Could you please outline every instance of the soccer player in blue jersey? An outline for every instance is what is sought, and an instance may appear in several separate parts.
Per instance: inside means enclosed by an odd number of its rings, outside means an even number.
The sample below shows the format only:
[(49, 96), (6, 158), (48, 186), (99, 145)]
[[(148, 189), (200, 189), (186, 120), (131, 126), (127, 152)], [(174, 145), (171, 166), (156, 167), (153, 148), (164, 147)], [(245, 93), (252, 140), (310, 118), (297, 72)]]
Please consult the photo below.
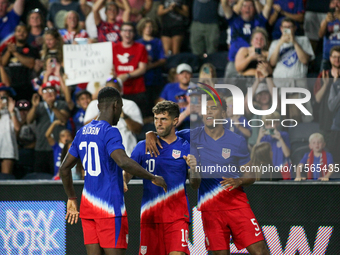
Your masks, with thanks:
[(84, 236), (84, 241), (88, 255), (101, 254), (101, 248), (103, 248), (106, 255), (124, 255), (127, 247), (128, 231), (128, 226), (123, 194), (123, 179), (122, 168), (134, 175), (150, 180), (152, 183), (161, 187), (166, 191), (167, 187), (163, 178), (152, 174), (147, 171), (126, 155), (120, 134), (117, 128), (111, 126), (117, 124), (122, 110), (122, 100), (118, 91), (111, 87), (105, 87), (98, 93), (98, 102), (99, 114), (98, 118), (82, 128), (78, 131), (70, 149), (60, 168), (60, 173), (66, 193), (68, 197), (66, 218), (70, 224), (77, 223), (78, 215), (76, 196), (72, 180), (71, 169), (76, 163), (79, 157), (82, 161), (85, 172), (85, 178), (82, 196), (79, 216), (82, 220), (82, 224)]
[[(214, 119), (226, 119), (226, 108), (224, 99), (221, 104), (215, 104), (211, 97), (207, 102), (207, 111), (203, 118), (204, 126), (191, 130), (179, 131), (176, 135), (190, 141), (191, 147), (198, 152), (193, 152), (199, 162), (196, 170), (200, 171), (201, 179), (198, 195), (198, 208), (202, 213), (202, 218), (203, 226), (206, 237), (206, 248), (215, 255), (230, 255), (230, 236), (232, 236), (234, 243), (238, 249), (246, 248), (251, 255), (269, 255), (263, 236), (261, 229), (251, 209), (246, 195), (242, 187), (250, 185), (256, 181), (252, 173), (245, 173), (241, 176), (241, 171), (250, 167), (250, 159), (246, 141), (244, 138), (234, 133), (227, 129), (222, 125), (215, 125)], [(147, 144), (147, 150), (149, 150), (149, 144)], [(153, 134), (148, 134), (149, 138)], [(215, 172), (210, 171), (214, 169)]]
[[(199, 187), (200, 183), (200, 178), (199, 173), (195, 173), (196, 161), (195, 157), (190, 154), (190, 145), (188, 141), (176, 136), (175, 130), (180, 112), (177, 104), (170, 101), (163, 101), (158, 103), (153, 109), (155, 126), (163, 148), (157, 158), (153, 158), (150, 154), (145, 154), (145, 141), (139, 142), (132, 153), (131, 158), (152, 173), (163, 176), (167, 184), (168, 190), (166, 195), (162, 189), (151, 184), (149, 180), (143, 180), (143, 194), (141, 210), (141, 222), (140, 255), (148, 254), (159, 255), (182, 255), (189, 254), (188, 245), (188, 231), (190, 208), (186, 192), (186, 187), (185, 183), (188, 176), (188, 166), (190, 166), (189, 176), (190, 184), (194, 189)], [(124, 172), (124, 180), (127, 182), (131, 179), (132, 175)]]

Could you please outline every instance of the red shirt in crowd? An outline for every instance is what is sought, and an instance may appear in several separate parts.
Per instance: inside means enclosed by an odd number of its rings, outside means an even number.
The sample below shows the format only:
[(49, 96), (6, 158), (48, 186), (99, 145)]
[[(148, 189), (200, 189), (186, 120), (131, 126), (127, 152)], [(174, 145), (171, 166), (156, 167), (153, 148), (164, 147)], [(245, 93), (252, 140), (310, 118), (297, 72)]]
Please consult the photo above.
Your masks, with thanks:
[[(113, 43), (112, 54), (113, 52), (113, 63), (117, 76), (122, 75), (120, 74), (130, 73), (137, 69), (138, 69), (139, 62), (146, 63), (148, 62), (148, 57), (147, 52), (144, 45), (139, 43), (134, 42), (132, 46), (128, 48), (124, 48), (121, 42)], [(123, 94), (129, 95), (130, 94), (136, 94), (140, 93), (145, 92), (144, 76), (143, 75), (136, 78), (131, 78), (124, 82), (123, 87)]]
[(104, 21), (101, 21), (97, 27), (98, 35), (98, 42), (106, 42), (108, 41), (115, 42), (115, 43), (121, 40), (120, 33), (120, 28), (122, 24), (121, 22), (117, 22), (112, 24)]

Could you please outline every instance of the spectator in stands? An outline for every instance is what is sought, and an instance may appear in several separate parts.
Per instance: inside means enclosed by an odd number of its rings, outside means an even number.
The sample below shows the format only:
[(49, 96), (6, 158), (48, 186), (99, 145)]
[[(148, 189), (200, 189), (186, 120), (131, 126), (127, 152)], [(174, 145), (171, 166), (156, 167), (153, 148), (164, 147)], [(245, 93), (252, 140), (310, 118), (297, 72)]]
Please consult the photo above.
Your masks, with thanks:
[(142, 112), (143, 118), (148, 116), (147, 107), (145, 103), (146, 99), (146, 91), (144, 79), (144, 75), (147, 69), (148, 55), (144, 45), (134, 42), (134, 27), (132, 23), (123, 23), (121, 28), (121, 32), (122, 42), (119, 42), (113, 45), (112, 51), (113, 53), (113, 60), (115, 76), (120, 79), (123, 83), (123, 90), (124, 98), (127, 99), (132, 100), (137, 103)]
[(2, 63), (2, 58), (0, 53), (0, 82), (4, 83), (6, 86), (10, 86), (10, 79), (5, 69), (5, 68)]
[(32, 47), (36, 48), (39, 52), (42, 50), (42, 46), (44, 41), (43, 36), (44, 32), (45, 22), (44, 17), (42, 13), (39, 9), (34, 9), (28, 14), (27, 19), (27, 26), (29, 33), (27, 40), (27, 43)]
[(326, 144), (330, 144), (330, 140), (332, 139), (331, 134), (331, 128), (333, 120), (333, 114), (330, 110), (328, 106), (328, 100), (334, 77), (338, 77), (340, 72), (340, 46), (334, 46), (331, 50), (329, 59), (332, 67), (328, 70), (324, 70), (320, 73), (316, 82), (314, 86), (314, 93), (315, 99), (318, 104), (319, 114), (320, 133), (324, 136)]
[[(97, 39), (98, 37), (97, 29), (94, 18), (93, 5), (97, 0), (90, 0), (92, 1), (88, 2), (90, 10), (89, 14), (86, 17), (85, 25), (87, 33), (88, 33), (90, 39), (91, 38), (93, 40)], [(99, 11), (100, 16), (102, 20), (106, 20), (106, 15), (105, 13), (106, 9), (104, 5), (102, 4)], [(105, 2), (108, 3), (113, 0), (109, 0)]]
[[(118, 43), (121, 40), (120, 31), (122, 24), (123, 23), (116, 20), (119, 10), (119, 8), (115, 2), (111, 2), (107, 3), (105, 8), (105, 12), (107, 19), (106, 21), (103, 21), (101, 17), (99, 12), (101, 8), (104, 3), (104, 0), (97, 0), (93, 6), (93, 10), (95, 23), (97, 27), (98, 37), (98, 42), (104, 42), (109, 41)], [(131, 9), (128, 0), (122, 0), (124, 7), (123, 22), (127, 22), (129, 22)]]
[(248, 121), (244, 116), (236, 115), (233, 114), (233, 97), (229, 97), (225, 99), (227, 107), (227, 121), (228, 121), (225, 126), (227, 128), (231, 131), (239, 135), (244, 137), (247, 140), (251, 135), (251, 128), (248, 123)]
[(296, 171), (296, 178), (293, 180), (298, 181), (305, 180), (306, 178), (301, 176), (302, 169), (305, 173), (308, 168), (307, 175), (307, 179), (311, 180), (315, 180), (328, 181), (330, 177), (333, 172), (333, 165), (334, 163), (332, 155), (324, 150), (326, 144), (323, 136), (319, 133), (313, 133), (309, 138), (309, 147), (311, 150), (310, 152), (305, 154), (301, 160)]
[(159, 6), (158, 10), (158, 14), (162, 19), (162, 26), (161, 39), (163, 43), (164, 49), (166, 56), (173, 55), (180, 53), (182, 42), (187, 29), (189, 14), (189, 2), (186, 0), (180, 0), (176, 1), (170, 0), (162, 0)]
[[(289, 86), (307, 88), (307, 81), (300, 78), (306, 78), (307, 76), (309, 62), (314, 59), (314, 53), (309, 40), (306, 36), (295, 36), (296, 28), (294, 21), (289, 18), (283, 18), (281, 26), (282, 35), (280, 39), (272, 42), (269, 51), (269, 56), (268, 56), (270, 64), (274, 67), (273, 77), (275, 78), (275, 85), (279, 87), (287, 86), (289, 80), (285, 79), (276, 79), (277, 78), (293, 78), (293, 84), (289, 84)], [(293, 105), (293, 106), (289, 108), (289, 117), (298, 121), (309, 122), (313, 120), (313, 116), (308, 116), (302, 115), (298, 108)], [(310, 100), (305, 105), (309, 112), (313, 112)], [(302, 94), (292, 94), (289, 98), (299, 98)]]
[(15, 91), (10, 87), (4, 86), (6, 85), (0, 82), (0, 125), (1, 129), (0, 136), (0, 153), (1, 169), (1, 173), (6, 174), (12, 174), (13, 169), (15, 160), (18, 160), (18, 150), (16, 136), (20, 129), (20, 120), (21, 122), (19, 111), (15, 107), (15, 102), (12, 97), (15, 96)]
[[(153, 4), (153, 0), (128, 0), (131, 10), (130, 21), (136, 24), (150, 11)], [(125, 8), (124, 4), (120, 1), (116, 1), (120, 9), (117, 19), (118, 21), (122, 21), (125, 9)]]
[(9, 1), (7, 0), (0, 0), (0, 54), (9, 42), (13, 43), (14, 41), (14, 32), (16, 27), (19, 23), (20, 19), (20, 17), (23, 13), (24, 9), (24, 4), (25, 0), (17, 0), (14, 2), (13, 9), (9, 12), (7, 12), (9, 5)]
[[(275, 0), (273, 6), (273, 10), (274, 10), (271, 15), (268, 22), (270, 26), (273, 26), (272, 35), (272, 40), (276, 40), (280, 38), (282, 34), (281, 27), (282, 20), (285, 18), (289, 18), (294, 21), (294, 23), (300, 31), (303, 28), (300, 28), (300, 24), (302, 24), (304, 20), (304, 12), (305, 12), (303, 0)], [(298, 34), (302, 34), (301, 32)]]
[[(65, 26), (64, 25), (65, 28), (58, 30), (61, 35), (63, 39), (64, 44), (70, 44), (77, 43), (77, 38), (83, 38), (88, 38), (88, 35), (85, 29), (80, 29), (79, 17), (78, 13), (74, 11), (69, 11), (65, 16), (65, 22), (64, 20)], [(85, 43), (87, 43), (87, 40), (85, 39)]]
[(149, 122), (153, 123), (153, 118), (152, 109), (156, 102), (163, 88), (162, 66), (166, 63), (162, 42), (159, 38), (153, 37), (154, 32), (157, 33), (157, 25), (152, 19), (148, 18), (144, 18), (137, 24), (137, 32), (142, 38), (136, 41), (144, 45), (148, 53), (147, 71), (144, 76), (145, 83), (146, 89), (146, 94), (148, 107), (147, 111), (151, 118)]
[[(71, 106), (69, 103), (69, 108), (71, 112), (72, 120), (74, 127), (72, 127), (72, 134), (74, 134), (84, 125), (84, 121), (85, 113), (92, 99), (92, 94), (86, 90), (80, 90), (80, 91), (76, 93), (76, 105), (74, 104), (72, 100), (70, 100), (71, 102)], [(65, 85), (65, 90), (69, 90), (68, 89)]]
[(231, 29), (231, 43), (229, 53), (229, 61), (227, 65), (225, 78), (237, 77), (238, 74), (235, 67), (235, 57), (238, 51), (242, 47), (247, 47), (249, 46), (252, 30), (256, 27), (265, 27), (272, 7), (273, 0), (267, 0), (262, 12), (260, 14), (256, 14), (253, 0), (243, 0), (242, 7), (239, 15), (235, 14), (229, 4), (227, 0), (222, 0), (221, 4), (223, 8), (225, 16)]
[(36, 132), (35, 123), (27, 124), (27, 115), (30, 108), (30, 103), (26, 100), (20, 100), (16, 102), (16, 106), (19, 111), (21, 119), (21, 125), (20, 130), (18, 133), (17, 139), (19, 148), (19, 159), (16, 164), (15, 171), (14, 173), (17, 179), (22, 179), (25, 175), (33, 172), (34, 162), (32, 159), (34, 159), (34, 150), (36, 139)]
[[(252, 94), (254, 108), (258, 110), (266, 110), (270, 109), (272, 105), (273, 89), (275, 86), (273, 82), (272, 78), (266, 78), (266, 81), (262, 81), (261, 79), (257, 78), (252, 86), (252, 90), (253, 96)], [(245, 114), (246, 119), (250, 120), (251, 119), (256, 119), (261, 120), (262, 116), (253, 114), (249, 109), (248, 102), (248, 94), (246, 94), (245, 99)], [(259, 132), (259, 128), (254, 125), (252, 128), (252, 132), (251, 136), (248, 140), (248, 144), (251, 146), (255, 146), (258, 136)]]
[[(130, 156), (133, 150), (137, 143), (136, 137), (134, 136), (141, 132), (143, 125), (143, 121), (141, 113), (136, 103), (131, 100), (126, 99), (122, 98), (123, 102), (122, 113), (118, 122), (117, 126), (122, 136), (122, 142), (125, 148), (127, 155)], [(89, 105), (86, 111), (84, 119), (85, 124), (87, 124), (92, 120), (97, 118), (99, 112), (98, 107), (98, 100), (93, 100)], [(116, 89), (121, 93), (121, 86), (118, 80), (114, 78), (110, 79), (112, 80), (107, 81), (106, 86), (112, 87)]]
[(176, 69), (177, 76), (178, 80), (178, 82), (174, 83), (168, 83), (164, 88), (160, 95), (160, 97), (158, 101), (168, 100), (170, 101), (177, 102), (176, 95), (180, 94), (181, 93), (186, 93), (189, 87), (191, 76), (192, 78), (192, 69), (190, 65), (183, 63), (179, 65), (178, 65)]
[(236, 55), (235, 60), (235, 67), (238, 73), (239, 73), (243, 76), (248, 76), (255, 77), (256, 70), (259, 63), (267, 62), (268, 53), (267, 49), (268, 45), (268, 35), (265, 29), (261, 28), (256, 28), (253, 32), (251, 36), (251, 45), (248, 47), (244, 47), (240, 48)]
[(56, 58), (57, 62), (59, 63), (63, 63), (63, 39), (58, 31), (59, 30), (54, 28), (50, 28), (46, 30), (45, 29), (44, 37), (44, 41), (43, 48), (41, 54), (42, 60), (44, 61), (48, 58)]
[(330, 51), (333, 46), (335, 46), (340, 45), (339, 32), (340, 34), (340, 1), (338, 0), (331, 0), (329, 5), (330, 11), (328, 12), (326, 17), (321, 23), (319, 31), (319, 38), (323, 38), (323, 59), (321, 65), (321, 70), (327, 70), (331, 68), (329, 60)]
[(56, 2), (51, 5), (47, 17), (47, 26), (50, 28), (55, 27), (59, 29), (60, 29), (64, 28), (65, 24), (64, 20), (66, 15), (68, 11), (73, 11), (77, 12), (80, 18), (80, 28), (84, 28), (85, 26), (85, 17), (78, 2), (74, 2), (71, 0), (60, 0), (60, 2)]
[(58, 173), (61, 162), (61, 154), (62, 150), (67, 142), (73, 141), (71, 133), (67, 128), (60, 131), (59, 135), (59, 139), (60, 140), (56, 141), (53, 136), (53, 132), (56, 126), (61, 126), (65, 128), (65, 123), (63, 123), (59, 120), (54, 120), (46, 131), (45, 136), (47, 140), (49, 145), (51, 146), (53, 150), (54, 161), (54, 171), (53, 175), (56, 176)]
[(28, 33), (27, 29), (25, 25), (18, 25), (15, 30), (15, 43), (8, 43), (6, 48), (4, 49), (2, 59), (2, 65), (8, 68), (8, 74), (10, 78), (11, 82), (11, 86), (17, 91), (16, 100), (24, 99), (28, 100), (32, 97), (33, 93), (31, 82), (30, 83), (31, 78), (32, 70), (35, 64), (35, 61), (39, 56), (37, 51), (29, 46), (26, 41), (27, 39)]
[[(56, 88), (54, 84), (47, 82), (42, 85), (42, 95), (43, 101), (41, 102), (38, 94), (34, 94), (32, 97), (32, 107), (28, 113), (27, 118), (27, 123), (29, 124), (36, 120), (36, 129), (37, 139), (35, 149), (35, 157), (34, 172), (43, 172), (52, 174), (54, 173), (53, 158), (53, 152), (46, 139), (45, 133), (53, 121), (57, 119), (64, 123), (66, 123), (69, 117), (69, 114), (67, 105), (64, 101), (56, 100)], [(59, 126), (54, 129), (53, 135), (55, 139), (59, 141), (59, 133), (63, 128)]]
[(328, 101), (328, 105), (329, 109), (333, 114), (333, 120), (331, 128), (330, 141), (328, 148), (332, 155), (336, 164), (340, 163), (340, 152), (339, 148), (340, 140), (340, 90), (339, 73), (335, 74), (334, 78), (333, 83), (330, 90)]
[(261, 142), (269, 142), (271, 146), (273, 155), (273, 165), (281, 168), (281, 173), (284, 180), (288, 180), (291, 179), (290, 170), (290, 147), (289, 136), (287, 132), (283, 131), (277, 131), (280, 124), (280, 114), (276, 111), (270, 115), (266, 115), (261, 118), (264, 123), (265, 127), (261, 127), (259, 133), (256, 144), (258, 144)]
[(205, 53), (210, 54), (217, 52), (218, 48), (219, 38), (218, 11), (219, 2), (215, 0), (210, 0), (204, 1), (198, 0), (194, 0), (192, 13), (193, 19), (190, 30), (190, 44), (192, 52), (197, 55), (201, 56)]
[(257, 144), (252, 148), (251, 153), (251, 163), (252, 167), (257, 167), (256, 169), (252, 168), (255, 173), (256, 180), (269, 180), (271, 181), (276, 179), (274, 178), (280, 179), (281, 177), (282, 176), (278, 176), (272, 171), (268, 171), (268, 165), (269, 166), (273, 166), (272, 157), (273, 159), (273, 154), (270, 143), (266, 142), (259, 142), (261, 143)]

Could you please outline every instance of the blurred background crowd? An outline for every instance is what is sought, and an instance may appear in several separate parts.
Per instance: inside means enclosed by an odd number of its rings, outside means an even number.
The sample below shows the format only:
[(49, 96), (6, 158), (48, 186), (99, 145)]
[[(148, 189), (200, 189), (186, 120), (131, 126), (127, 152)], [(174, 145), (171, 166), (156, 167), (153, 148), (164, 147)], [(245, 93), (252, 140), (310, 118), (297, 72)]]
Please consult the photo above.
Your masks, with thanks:
[[(335, 168), (340, 162), (340, 83), (338, 79), (340, 67), (340, 0), (114, 0), (0, 0), (0, 155), (2, 179), (16, 179), (59, 178), (58, 169), (77, 131), (98, 116), (97, 101), (98, 91), (105, 86), (113, 86), (122, 93), (124, 107), (118, 126), (123, 138), (123, 143), (129, 156), (138, 140), (145, 139), (145, 133), (154, 130), (152, 108), (160, 100), (170, 100), (178, 103), (181, 110), (178, 130), (202, 125), (202, 116), (194, 107), (200, 103), (200, 84), (228, 83), (237, 85), (245, 94), (245, 116), (233, 115), (233, 102), (230, 91), (219, 90), (220, 95), (227, 105), (226, 117), (229, 121), (225, 127), (247, 139), (254, 163), (259, 164), (266, 162), (282, 168), (292, 165), (318, 164), (326, 170), (315, 174), (309, 165), (305, 177), (294, 173), (280, 174), (277, 179), (314, 179), (327, 180), (331, 177), (329, 165), (335, 163)], [(92, 82), (66, 86), (67, 74), (64, 69), (63, 57), (63, 44), (89, 44), (112, 41), (113, 70), (106, 83)], [(274, 113), (264, 116), (254, 115), (251, 109), (266, 110), (271, 108), (274, 96), (281, 98), (272, 91), (276, 88), (295, 87), (308, 89), (313, 97), (304, 105), (312, 115), (305, 115), (296, 107), (290, 104), (285, 110), (288, 114), (282, 117), (280, 103)], [(298, 125), (293, 128), (283, 127), (279, 121), (265, 121), (272, 119), (294, 119)], [(80, 163), (73, 170), (74, 179), (82, 179), (82, 167)], [(252, 119), (263, 120), (263, 127), (255, 127), (247, 122)], [(252, 87), (253, 106), (248, 105), (247, 92)], [(300, 93), (289, 93), (287, 98), (296, 99), (303, 97)], [(258, 160), (265, 151), (264, 160)]]

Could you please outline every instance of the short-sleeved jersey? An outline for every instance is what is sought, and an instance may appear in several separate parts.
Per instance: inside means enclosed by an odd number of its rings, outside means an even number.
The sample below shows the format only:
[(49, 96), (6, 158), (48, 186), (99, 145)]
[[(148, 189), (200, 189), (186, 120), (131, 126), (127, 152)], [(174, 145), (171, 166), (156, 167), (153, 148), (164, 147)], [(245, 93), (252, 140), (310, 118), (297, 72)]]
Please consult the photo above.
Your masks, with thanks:
[(114, 43), (121, 41), (120, 30), (122, 23), (120, 22), (111, 23), (103, 21), (101, 21), (97, 27), (98, 37), (98, 42), (116, 42)]
[[(122, 74), (130, 73), (137, 69), (138, 69), (139, 63), (148, 63), (148, 55), (144, 45), (135, 42), (132, 46), (127, 48), (123, 47), (122, 42), (113, 43), (112, 51), (113, 57), (113, 64), (115, 68), (115, 71), (118, 76)], [(139, 77), (126, 80), (123, 84), (123, 93), (126, 95), (136, 94), (140, 93), (145, 92), (144, 76), (139, 76)]]
[(186, 90), (184, 90), (181, 88), (179, 83), (168, 83), (161, 92), (160, 97), (166, 100), (172, 101), (173, 102), (177, 102), (176, 95), (177, 95), (182, 92), (185, 93), (186, 93)]
[(63, 39), (65, 45), (66, 44), (73, 44), (75, 38), (87, 38), (89, 37), (86, 31), (87, 30), (81, 29), (77, 34), (76, 31), (71, 31), (71, 32), (66, 29), (59, 29), (59, 33), (60, 33)]
[[(198, 209), (201, 211), (222, 211), (248, 207), (250, 206), (245, 192), (244, 192), (242, 187), (240, 187), (231, 191), (221, 186), (222, 177), (231, 178), (236, 178), (240, 177), (240, 166), (247, 164), (250, 160), (249, 152), (248, 150), (246, 141), (243, 137), (236, 134), (225, 128), (224, 131), (224, 135), (217, 140), (216, 141), (206, 134), (203, 126), (190, 131), (190, 142), (193, 149), (192, 153), (194, 154), (199, 164), (201, 177), (202, 179), (198, 194)], [(215, 168), (215, 172), (212, 175), (207, 169), (213, 167)], [(188, 137), (188, 131), (183, 132), (184, 137)], [(176, 134), (181, 137), (181, 131)]]
[(151, 157), (150, 154), (145, 154), (145, 141), (139, 142), (132, 153), (131, 158), (133, 159), (148, 171), (153, 174), (158, 175), (163, 177), (167, 185), (167, 193), (164, 192), (163, 188), (156, 186), (149, 180), (143, 180), (143, 195), (141, 209), (141, 223), (165, 223), (174, 222), (179, 219), (183, 219), (189, 222), (189, 205), (187, 196), (185, 183), (187, 178), (188, 168), (183, 156), (190, 154), (190, 144), (185, 140), (178, 137), (177, 140), (170, 144), (160, 139), (163, 149), (160, 151), (160, 155), (156, 157)]
[(231, 18), (227, 20), (229, 25), (231, 29), (231, 41), (229, 53), (229, 61), (235, 61), (235, 57), (238, 51), (241, 47), (248, 47), (250, 46), (250, 42), (251, 34), (254, 28), (259, 27), (265, 27), (267, 20), (262, 14), (255, 15), (254, 19), (250, 21), (247, 22), (243, 20), (240, 16), (234, 13), (233, 14)]
[(85, 172), (85, 177), (80, 209), (80, 217), (93, 219), (96, 218), (105, 218), (126, 216), (126, 212), (123, 193), (123, 183), (122, 170), (110, 156), (112, 152), (118, 149), (124, 149), (121, 136), (117, 128), (112, 127), (107, 121), (98, 121), (94, 120), (82, 128), (78, 131), (69, 151), (70, 154), (81, 159)]

